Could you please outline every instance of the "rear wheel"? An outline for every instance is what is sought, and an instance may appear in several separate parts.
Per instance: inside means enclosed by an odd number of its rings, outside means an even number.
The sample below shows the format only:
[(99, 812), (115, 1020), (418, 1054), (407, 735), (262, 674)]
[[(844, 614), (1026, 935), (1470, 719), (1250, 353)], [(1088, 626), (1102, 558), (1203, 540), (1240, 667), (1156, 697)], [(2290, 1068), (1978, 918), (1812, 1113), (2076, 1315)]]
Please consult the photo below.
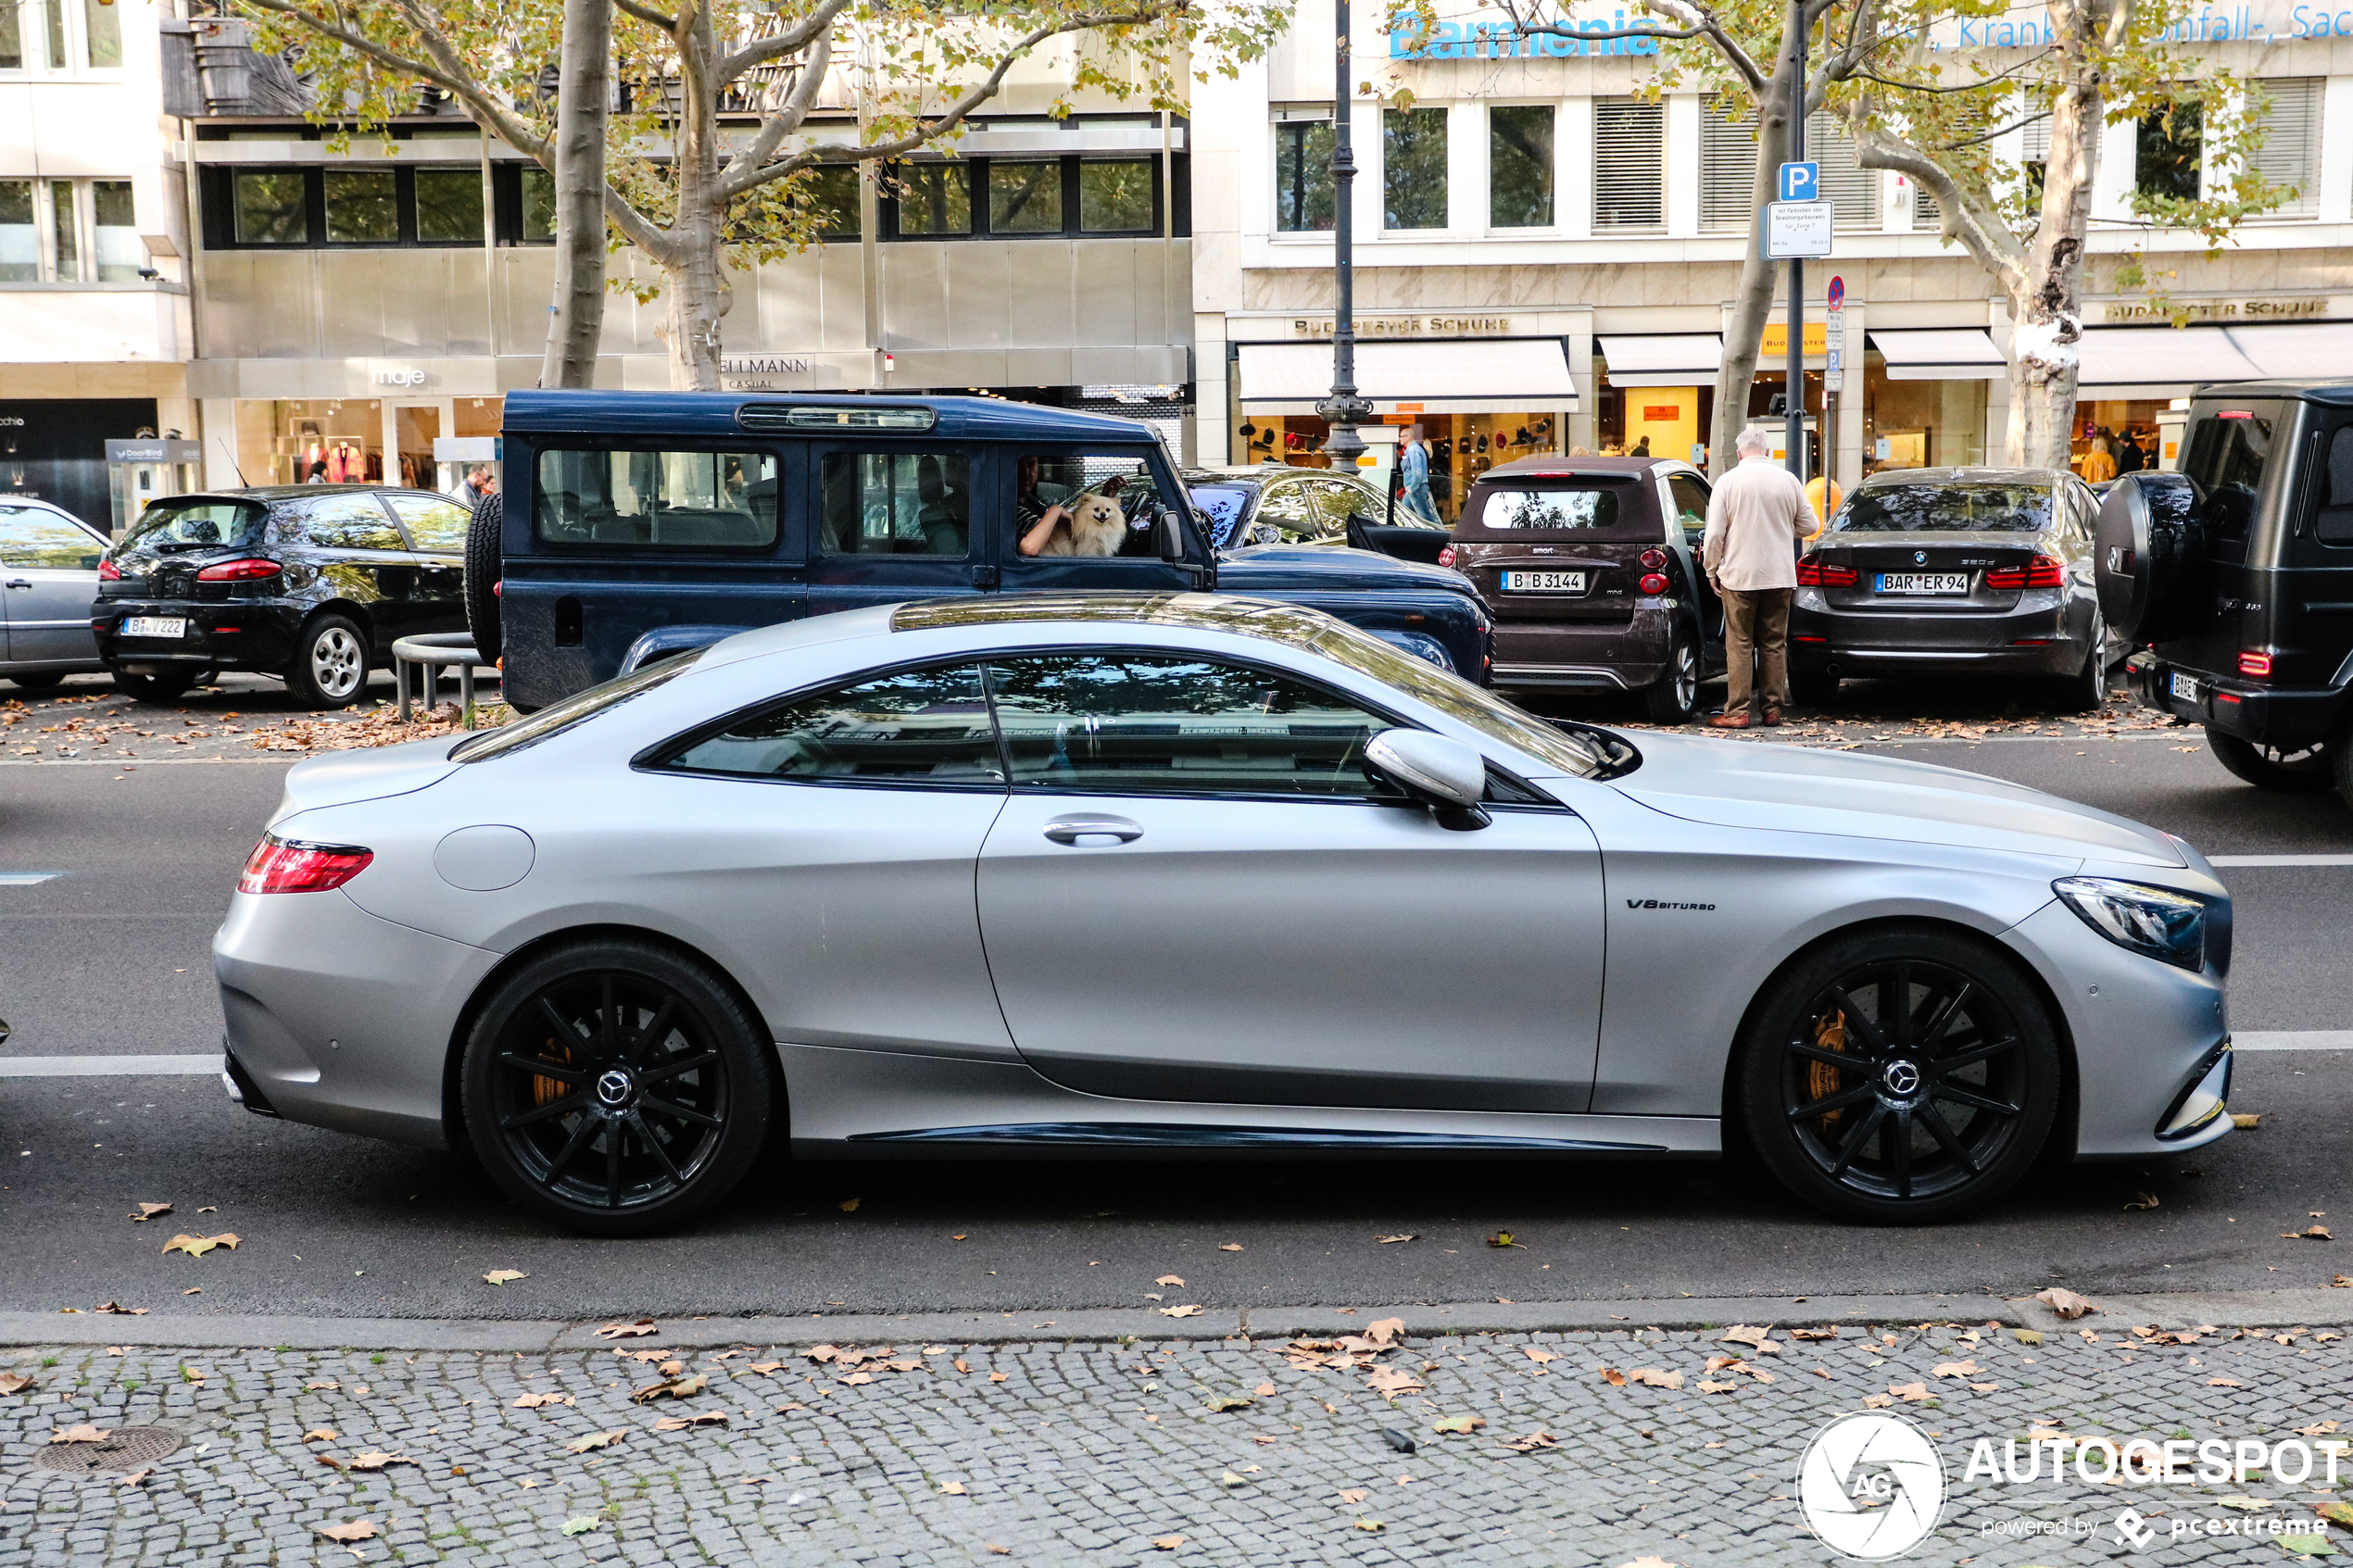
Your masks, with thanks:
[(463, 596), (469, 632), (483, 660), (496, 664), (502, 653), (502, 631), (497, 590), (502, 574), (500, 536), (503, 516), (502, 493), (495, 492), (482, 496), (475, 504), (466, 538)]
[(2057, 1031), (2029, 978), (2007, 956), (1966, 936), (1931, 928), (1900, 927), (1835, 939), (1793, 966), (1770, 985), (1743, 1042), (1740, 1078), (1743, 1121), (1758, 1156), (1794, 1195), (1840, 1218), (1873, 1223), (1925, 1223), (1982, 1206), (2010, 1187), (2026, 1172), (2049, 1135), (2062, 1089)]
[(2321, 793), (2334, 787), (2337, 782), (2328, 748), (2321, 743), (2292, 750), (2260, 746), (2208, 727), (2206, 732), (2208, 745), (2217, 760), (2234, 776), (2260, 789), (2281, 793)]
[(1674, 726), (1689, 723), (1696, 710), (1699, 684), (1699, 660), (1696, 646), (1687, 635), (1678, 633), (1671, 648), (1667, 673), (1643, 691), (1648, 719), (1654, 723)]
[(10, 675), (9, 679), (19, 687), (29, 690), (50, 690), (60, 684), (65, 678), (63, 672), (49, 671), (45, 672), (20, 672)]
[(289, 690), (303, 706), (313, 709), (341, 709), (358, 699), (366, 683), (369, 662), (367, 638), (357, 624), (342, 615), (325, 615), (307, 623), (296, 641), (296, 651), (284, 675)]
[(146, 675), (117, 671), (111, 674), (115, 686), (136, 701), (161, 705), (177, 701), (196, 683), (195, 672), (173, 671)]
[(2107, 675), (2104, 659), (2105, 631), (2095, 625), (2091, 646), (2082, 668), (2075, 675), (2056, 679), (2052, 707), (2058, 711), (2077, 713), (2095, 712), (2105, 704), (2107, 690)]
[(713, 973), (698, 963), (646, 942), (602, 940), (562, 946), (524, 965), (492, 995), (467, 1044), (463, 1067), (463, 1105), (468, 1140), (498, 1184), (523, 1206), (574, 1230), (599, 1236), (644, 1235), (682, 1223), (724, 1198), (748, 1172), (766, 1139), (775, 1073), (756, 1022)]

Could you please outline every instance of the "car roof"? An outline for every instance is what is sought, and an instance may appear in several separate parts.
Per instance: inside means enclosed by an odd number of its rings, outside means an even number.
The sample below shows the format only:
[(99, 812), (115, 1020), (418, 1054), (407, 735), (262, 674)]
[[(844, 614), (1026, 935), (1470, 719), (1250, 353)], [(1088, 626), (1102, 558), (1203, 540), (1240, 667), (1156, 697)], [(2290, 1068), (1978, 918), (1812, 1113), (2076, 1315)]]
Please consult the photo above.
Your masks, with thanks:
[(1881, 488), (1909, 484), (2027, 484), (2046, 485), (2073, 476), (2067, 470), (2042, 468), (1969, 466), (1881, 470), (1862, 481), (1863, 488)]
[(2271, 398), (2293, 398), (2340, 406), (2353, 406), (2353, 380), (2334, 378), (2327, 379), (2280, 379), (2233, 383), (2209, 383), (2198, 386), (2193, 395), (2200, 401)]
[(1286, 475), (1306, 474), (1352, 480), (1361, 483), (1368, 483), (1344, 470), (1316, 469), (1274, 461), (1251, 465), (1194, 465), (1184, 468), (1180, 476), (1189, 480), (1227, 482), (1254, 480), (1264, 482)]
[(161, 496), (148, 505), (155, 506), (190, 502), (233, 501), (280, 502), (357, 493), (409, 494), (435, 495), (447, 500), (438, 493), (401, 485), (334, 483), (303, 484), (233, 487)]
[(1477, 483), (1488, 483), (1500, 478), (1639, 477), (1661, 470), (1689, 470), (1691, 466), (1677, 459), (1658, 457), (1585, 457), (1539, 454), (1498, 464), (1478, 474)]
[(1104, 593), (1097, 592), (982, 596), (918, 601), (895, 607), (889, 619), (892, 632), (1047, 622), (1151, 625), (1255, 636), (1301, 646), (1339, 622), (1324, 612), (1287, 602), (1208, 593)]
[(1024, 440), (1051, 443), (1094, 439), (1129, 443), (1158, 443), (1159, 432), (1140, 420), (983, 397), (852, 394), (827, 395), (531, 389), (509, 392), (503, 404), (502, 429), (510, 432), (743, 436), (751, 431), (741, 417), (749, 410), (772, 411), (778, 419), (794, 409), (930, 409), (936, 420), (927, 430), (813, 426), (786, 431), (761, 427), (756, 433), (807, 438), (841, 434), (857, 438), (932, 437)]

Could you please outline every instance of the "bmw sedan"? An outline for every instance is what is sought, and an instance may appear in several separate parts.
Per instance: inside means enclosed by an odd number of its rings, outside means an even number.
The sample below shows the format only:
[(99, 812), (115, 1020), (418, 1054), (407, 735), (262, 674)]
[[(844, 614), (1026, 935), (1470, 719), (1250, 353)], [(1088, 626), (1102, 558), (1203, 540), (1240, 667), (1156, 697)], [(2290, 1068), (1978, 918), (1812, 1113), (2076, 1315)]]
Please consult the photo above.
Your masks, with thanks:
[(2205, 859), (2178, 838), (2007, 783), (1895, 759), (1549, 723), (1315, 610), (1224, 596), (1012, 596), (880, 607), (758, 629), (603, 684), (493, 733), (313, 759), (296, 767), (214, 942), (232, 1093), (257, 1112), (424, 1146), (470, 1148), (519, 1203), (578, 1231), (618, 1236), (674, 1224), (725, 1195), (772, 1141), (803, 1160), (1197, 1153), (1704, 1159), (1742, 1139), (1799, 1198), (1855, 1221), (1930, 1221), (1995, 1198), (2039, 1157), (2150, 1158), (2223, 1136), (2231, 1059), (2224, 1009), (2231, 902)]
[(1800, 559), (1790, 625), (1789, 663), (1793, 697), (1812, 707), (1832, 699), (1842, 678), (1952, 673), (2037, 679), (2058, 706), (2072, 712), (2096, 710), (2105, 697), (2107, 637), (2092, 574), (2092, 527), (2098, 505), (2082, 481), (2060, 470), (1945, 468), (1884, 470), (1869, 478), (1833, 516), (1817, 546)]

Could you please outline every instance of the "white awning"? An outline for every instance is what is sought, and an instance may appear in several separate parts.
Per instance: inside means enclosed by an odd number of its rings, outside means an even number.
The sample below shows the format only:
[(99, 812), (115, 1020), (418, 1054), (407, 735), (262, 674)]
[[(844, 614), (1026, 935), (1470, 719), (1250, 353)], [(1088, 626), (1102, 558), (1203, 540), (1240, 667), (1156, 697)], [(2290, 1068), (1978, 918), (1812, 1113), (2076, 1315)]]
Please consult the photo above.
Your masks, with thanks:
[[(1360, 342), (1355, 348), (1355, 378), (1360, 393), (1381, 413), (1500, 413), (1549, 410), (1573, 411), (1578, 406), (1564, 341), (1558, 337)], [(1239, 401), (1250, 411), (1276, 414), (1309, 413), (1329, 394), (1333, 367), (1332, 345), (1327, 343), (1239, 344)]]
[(2243, 326), (2223, 329), (2233, 345), (2255, 366), (2262, 379), (2316, 379), (2342, 377), (2353, 363), (2353, 322), (2315, 322), (2296, 325)]
[(1605, 336), (1597, 340), (1605, 359), (1610, 384), (1620, 387), (1713, 385), (1723, 356), (1720, 333)]
[(2080, 345), (2079, 389), (2089, 396), (2153, 398), (2186, 395), (2196, 383), (2260, 379), (2264, 373), (2232, 342), (2232, 334), (2221, 327), (2183, 328), (2094, 328), (2086, 331)]
[(1872, 331), (1868, 332), (1869, 343), (1881, 354), (1889, 380), (2004, 379), (2007, 362), (1983, 329)]

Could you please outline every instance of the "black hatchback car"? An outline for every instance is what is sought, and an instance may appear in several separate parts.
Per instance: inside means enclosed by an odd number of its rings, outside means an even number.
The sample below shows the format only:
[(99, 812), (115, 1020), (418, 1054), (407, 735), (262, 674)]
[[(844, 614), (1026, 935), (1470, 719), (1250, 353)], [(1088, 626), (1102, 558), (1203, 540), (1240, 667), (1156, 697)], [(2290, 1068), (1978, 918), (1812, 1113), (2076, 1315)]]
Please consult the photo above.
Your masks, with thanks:
[(150, 505), (101, 561), (92, 622), (100, 655), (122, 689), (142, 701), (169, 702), (219, 671), (237, 670), (280, 676), (303, 705), (322, 709), (348, 707), (363, 691), (369, 669), (382, 665), (395, 638), (466, 629), (461, 576), (469, 511), (446, 496), (412, 490), (315, 484), (229, 490), (161, 498)]

